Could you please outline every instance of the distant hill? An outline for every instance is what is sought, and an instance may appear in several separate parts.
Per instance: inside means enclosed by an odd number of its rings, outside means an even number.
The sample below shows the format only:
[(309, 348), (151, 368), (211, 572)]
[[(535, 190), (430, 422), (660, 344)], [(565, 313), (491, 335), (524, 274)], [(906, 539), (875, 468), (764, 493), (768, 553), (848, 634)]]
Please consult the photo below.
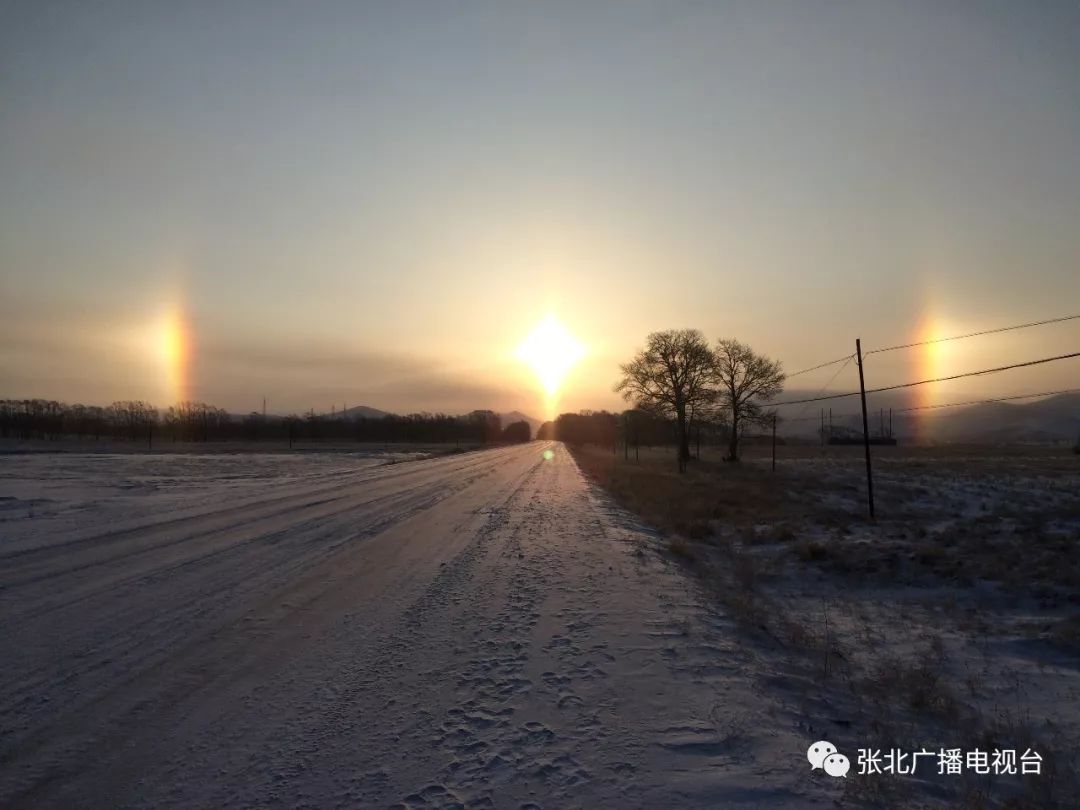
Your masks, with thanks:
[(389, 413), (372, 407), (361, 405), (351, 407), (344, 411), (338, 411), (334, 416), (339, 419), (343, 418), (352, 419), (360, 418), (371, 419), (378, 419), (390, 415)]
[[(350, 407), (345, 411), (339, 410), (332, 413), (324, 412), (319, 415), (324, 418), (337, 420), (346, 419), (350, 420), (359, 418), (370, 419), (379, 419), (393, 414), (389, 412), (363, 405)], [(516, 410), (509, 412), (497, 414), (503, 427), (518, 421), (524, 421), (528, 423), (534, 435), (542, 421)], [(283, 417), (274, 415), (271, 419), (279, 419)]]
[[(323, 414), (325, 418), (343, 419), (354, 419), (358, 418), (373, 419), (379, 419), (392, 414), (369, 406), (359, 405), (347, 408), (344, 412), (339, 410), (332, 414)], [(534, 434), (540, 425), (541, 421), (516, 410), (498, 414), (503, 427), (518, 421), (526, 421)]]
[(928, 412), (921, 426), (922, 435), (937, 441), (966, 442), (1053, 442), (1060, 441), (1075, 442), (1080, 436), (1080, 394), (1063, 394), (1035, 401), (1003, 402), (979, 404), (967, 407)]
[(534, 436), (542, 421), (515, 410), (510, 412), (498, 414), (503, 428), (514, 422), (523, 421), (527, 422), (530, 426), (531, 431)]
[[(324, 419), (340, 420), (344, 418), (353, 419), (360, 418), (377, 419), (391, 414), (384, 411), (362, 405), (349, 408), (345, 411), (338, 410), (333, 412), (328, 411), (316, 413), (318, 416)], [(286, 413), (271, 413), (266, 414), (269, 421), (279, 421), (286, 418)], [(252, 411), (246, 414), (236, 413), (229, 415), (236, 420), (243, 420), (251, 414), (258, 415), (259, 411)], [(308, 410), (294, 412), (297, 416), (306, 417)]]
[[(1058, 395), (1034, 401), (991, 402), (959, 407), (893, 414), (893, 433), (900, 441), (915, 440), (948, 443), (1026, 443), (1076, 442), (1080, 436), (1080, 393)], [(800, 414), (798, 405), (787, 408), (783, 414), (792, 419), (781, 431), (787, 435), (816, 436), (820, 423), (814, 414), (820, 414), (821, 406), (814, 402)], [(858, 397), (822, 403), (827, 408), (832, 405), (834, 426), (862, 432)], [(888, 406), (899, 409), (908, 404), (904, 401), (880, 402), (869, 402), (869, 424), (871, 432), (876, 434), (882, 421), (888, 426)], [(804, 421), (793, 421), (801, 415)], [(880, 409), (884, 407), (883, 421)]]

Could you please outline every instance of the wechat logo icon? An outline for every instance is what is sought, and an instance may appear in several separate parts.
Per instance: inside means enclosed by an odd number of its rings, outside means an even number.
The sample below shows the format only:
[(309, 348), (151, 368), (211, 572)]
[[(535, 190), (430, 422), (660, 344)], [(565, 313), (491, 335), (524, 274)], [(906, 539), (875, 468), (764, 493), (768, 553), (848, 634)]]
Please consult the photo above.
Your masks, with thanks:
[(827, 741), (819, 741), (812, 744), (807, 750), (807, 758), (813, 769), (821, 768), (832, 777), (845, 777), (850, 769), (850, 762), (846, 756), (839, 753), (834, 745)]

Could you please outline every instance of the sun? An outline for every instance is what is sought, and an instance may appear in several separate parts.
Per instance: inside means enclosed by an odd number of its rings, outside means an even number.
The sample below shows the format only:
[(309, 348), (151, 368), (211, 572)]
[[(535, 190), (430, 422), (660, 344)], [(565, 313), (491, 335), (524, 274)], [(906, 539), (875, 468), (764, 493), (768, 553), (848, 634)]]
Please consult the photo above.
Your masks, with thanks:
[(548, 316), (526, 337), (517, 349), (517, 357), (531, 367), (547, 395), (551, 397), (557, 393), (568, 372), (584, 356), (584, 348), (554, 316)]

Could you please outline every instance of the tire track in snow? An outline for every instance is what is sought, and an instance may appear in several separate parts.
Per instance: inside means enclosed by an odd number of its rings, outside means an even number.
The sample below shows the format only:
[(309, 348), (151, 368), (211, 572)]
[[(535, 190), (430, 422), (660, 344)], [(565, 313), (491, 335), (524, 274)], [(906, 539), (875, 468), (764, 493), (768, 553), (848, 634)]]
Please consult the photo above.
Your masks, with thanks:
[[(130, 577), (30, 622), (24, 635), (15, 623), (0, 624), (0, 643), (17, 654), (5, 678), (21, 697), (0, 709), (0, 806), (510, 808), (716, 807), (736, 804), (802, 807), (808, 803), (794, 788), (806, 767), (796, 738), (768, 729), (801, 766), (796, 776), (757, 763), (758, 738), (741, 740), (736, 751), (720, 729), (728, 714), (750, 715), (745, 728), (765, 726), (763, 698), (731, 639), (729, 625), (678, 567), (647, 549), (651, 538), (593, 491), (560, 445), (552, 462), (540, 461), (541, 443), (476, 455), (467, 462), (416, 462), (381, 485), (377, 476), (349, 485), (366, 490), (246, 534), (241, 526), (215, 538), (212, 524), (190, 541), (86, 570), (88, 588), (103, 571)], [(26, 600), (21, 610), (56, 599), (47, 580), (12, 592)], [(167, 549), (191, 549), (186, 565)], [(68, 574), (51, 581), (70, 584), (82, 575)]]
[[(103, 595), (116, 604), (116, 613), (101, 623), (107, 629), (117, 627), (110, 638), (89, 638), (83, 648), (92, 652), (97, 662), (81, 660), (77, 665), (81, 682), (76, 692), (69, 676), (57, 681), (53, 640), (46, 638), (41, 646), (46, 662), (29, 672), (13, 667), (4, 669), (16, 676), (7, 682), (3, 720), (6, 733), (0, 753), (0, 769), (14, 758), (33, 753), (35, 746), (49, 742), (51, 728), (19, 736), (18, 730), (33, 731), (36, 723), (20, 717), (20, 711), (41, 701), (43, 687), (53, 687), (49, 701), (51, 713), (81, 715), (123, 699), (123, 693), (211, 641), (224, 625), (241, 620), (242, 610), (227, 611), (230, 603), (277, 588), (359, 540), (375, 536), (469, 487), (507, 463), (506, 451), (494, 451), (486, 461), (474, 458), (442, 477), (433, 477), (425, 469), (415, 489), (389, 492), (375, 511), (356, 513), (356, 507), (372, 506), (370, 498), (334, 513), (331, 523), (309, 522), (282, 527), (260, 548), (274, 551), (279, 563), (260, 568), (250, 550), (234, 545), (137, 578), (120, 589), (109, 589)], [(197, 591), (169, 595), (176, 603), (171, 611), (146, 610), (141, 621), (122, 620), (122, 614), (131, 612), (129, 597), (147, 589), (159, 600), (162, 588), (176, 589), (170, 580), (181, 568), (192, 568), (191, 581)], [(230, 587), (205, 566), (212, 562), (228, 563), (223, 572), (230, 577), (243, 576), (243, 581)], [(214, 617), (226, 610), (220, 625), (194, 636), (184, 633)], [(96, 691), (84, 682), (97, 670), (103, 683)], [(240, 546), (258, 546), (264, 535), (245, 540)], [(101, 611), (100, 606), (78, 606), (92, 615)], [(123, 663), (124, 676), (115, 678), (118, 657)], [(14, 628), (19, 634), (30, 634), (24, 621)], [(248, 577), (241, 565), (254, 566), (257, 573)], [(357, 516), (364, 518), (360, 528), (355, 528)], [(185, 638), (177, 649), (175, 639)], [(77, 718), (67, 722), (79, 726)], [(457, 473), (473, 473), (460, 478)]]

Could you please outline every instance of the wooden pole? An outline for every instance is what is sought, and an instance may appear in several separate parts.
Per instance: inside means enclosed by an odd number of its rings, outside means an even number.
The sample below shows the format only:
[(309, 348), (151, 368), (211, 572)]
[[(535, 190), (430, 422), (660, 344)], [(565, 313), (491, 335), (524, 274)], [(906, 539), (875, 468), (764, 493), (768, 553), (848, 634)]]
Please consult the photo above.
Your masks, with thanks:
[(868, 425), (863, 362), (861, 351), (861, 340), (856, 338), (856, 350), (859, 372), (860, 390), (865, 457), (869, 514), (871, 519), (875, 518), (872, 473), (871, 458)]

